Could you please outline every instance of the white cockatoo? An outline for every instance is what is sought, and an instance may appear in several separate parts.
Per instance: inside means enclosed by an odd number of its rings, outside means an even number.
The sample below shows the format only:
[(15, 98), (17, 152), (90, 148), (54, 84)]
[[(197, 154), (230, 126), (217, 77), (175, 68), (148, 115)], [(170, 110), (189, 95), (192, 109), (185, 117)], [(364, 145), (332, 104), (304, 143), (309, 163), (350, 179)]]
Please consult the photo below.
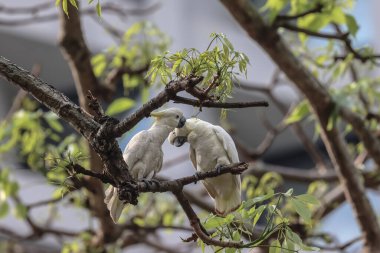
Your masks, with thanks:
[[(207, 172), (218, 168), (221, 166), (239, 162), (238, 155), (235, 144), (231, 137), (223, 128), (195, 118), (187, 119), (183, 128), (176, 128), (168, 137), (170, 143), (178, 147), (183, 145), (187, 141), (190, 145), (190, 158), (195, 169), (199, 172)], [(223, 216), (237, 209), (241, 203), (241, 182), (240, 175), (224, 174), (217, 177), (204, 179), (203, 183), (208, 193), (215, 201), (215, 210), (217, 214)]]
[[(183, 115), (182, 111), (176, 108), (170, 108), (165, 110), (153, 112), (149, 115), (155, 118), (155, 122), (148, 130), (144, 130), (138, 133), (130, 140), (123, 153), (123, 157), (129, 169), (131, 176), (135, 179), (150, 179), (161, 170), (163, 159), (162, 145), (172, 130), (177, 127), (180, 128), (184, 126), (186, 119)], [(112, 219), (116, 224), (121, 214), (125, 204), (118, 199), (117, 189), (111, 185), (108, 188), (105, 193), (105, 198), (104, 202), (106, 203)]]

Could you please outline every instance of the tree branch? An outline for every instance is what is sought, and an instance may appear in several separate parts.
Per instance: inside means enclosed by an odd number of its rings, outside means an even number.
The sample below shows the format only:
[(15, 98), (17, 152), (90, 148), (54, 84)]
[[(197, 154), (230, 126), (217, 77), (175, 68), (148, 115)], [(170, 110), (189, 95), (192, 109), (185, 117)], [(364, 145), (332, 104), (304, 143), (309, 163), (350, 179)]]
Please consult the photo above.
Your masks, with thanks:
[(72, 102), (69, 98), (51, 86), (45, 83), (38, 78), (32, 75), (27, 71), (17, 66), (0, 55), (0, 75), (11, 83), (17, 85), (31, 94), (42, 104), (46, 106), (61, 118), (67, 122), (86, 138), (91, 138), (92, 134), (97, 132), (100, 126), (97, 122), (96, 122), (78, 106)]
[[(0, 6), (0, 12), (10, 14), (29, 14), (33, 16), (25, 18), (14, 19), (10, 20), (4, 19), (0, 19), (0, 25), (7, 26), (15, 26), (28, 25), (36, 23), (47, 22), (55, 20), (59, 18), (59, 14), (54, 13), (50, 14), (39, 15), (39, 12), (55, 7), (53, 3), (49, 2), (47, 3), (43, 3), (39, 5), (27, 7), (12, 7)], [(122, 19), (124, 19), (129, 16), (138, 15), (144, 15), (153, 12), (160, 6), (159, 2), (145, 8), (132, 9), (128, 9), (120, 6), (120, 4), (108, 3), (104, 3), (101, 8), (103, 13), (110, 13), (115, 14)], [(91, 6), (90, 7), (81, 9), (81, 14), (86, 15), (97, 15), (97, 11), (95, 7)], [(68, 4), (68, 8), (72, 8), (69, 6), (72, 4)]]
[[(167, 180), (158, 182), (154, 181), (150, 182), (151, 181), (138, 182), (137, 188), (139, 192), (165, 192), (169, 191), (173, 192), (177, 191), (181, 191), (184, 186), (189, 184), (198, 182), (198, 181), (228, 173), (235, 174), (240, 174), (248, 168), (248, 164), (244, 163), (236, 163), (220, 167), (218, 170), (214, 170), (207, 172), (199, 172), (191, 176), (181, 178), (174, 180)], [(109, 183), (115, 186), (117, 186), (111, 177), (103, 173), (97, 173), (90, 170), (84, 169), (81, 165), (77, 164), (70, 164), (68, 167), (69, 170), (73, 171), (78, 174), (81, 174), (96, 178), (105, 183)], [(119, 189), (122, 191), (124, 189)]]
[(192, 208), (189, 202), (184, 195), (182, 191), (176, 191), (178, 192), (173, 192), (178, 201), (185, 212), (186, 215), (197, 236), (205, 243), (209, 245), (220, 246), (218, 247), (229, 248), (243, 248), (244, 246), (245, 245), (241, 242), (233, 241), (222, 241), (213, 239), (208, 235), (206, 231), (200, 223), (198, 216), (196, 214)]
[(305, 11), (298, 14), (292, 15), (277, 15), (276, 20), (273, 22), (275, 23), (279, 21), (286, 21), (295, 20), (302, 17), (306, 16), (313, 13), (318, 13), (322, 12), (323, 6), (324, 8), (323, 4), (319, 3), (315, 6), (315, 7)]
[(190, 76), (182, 79), (178, 81), (172, 81), (167, 84), (164, 91), (161, 92), (155, 97), (141, 107), (134, 113), (129, 116), (118, 124), (111, 130), (109, 134), (115, 137), (119, 137), (126, 132), (133, 128), (138, 122), (144, 118), (149, 116), (152, 111), (160, 107), (171, 99), (175, 97), (178, 92), (182, 91), (191, 86), (194, 86), (203, 80), (203, 77)]
[(179, 103), (191, 105), (197, 107), (203, 107), (224, 108), (237, 108), (256, 107), (260, 107), (264, 106), (265, 107), (269, 106), (268, 102), (264, 101), (244, 102), (231, 103), (223, 102), (216, 102), (207, 100), (203, 101), (197, 100), (192, 99), (179, 96), (175, 96), (175, 97), (171, 99), (175, 102), (173, 103)]
[(338, 34), (334, 34), (318, 32), (312, 31), (304, 28), (298, 27), (290, 24), (284, 23), (278, 24), (279, 27), (282, 27), (288, 30), (295, 31), (293, 32), (298, 32), (306, 34), (310, 36), (327, 39), (334, 39), (344, 41), (348, 38), (349, 34), (350, 33)]

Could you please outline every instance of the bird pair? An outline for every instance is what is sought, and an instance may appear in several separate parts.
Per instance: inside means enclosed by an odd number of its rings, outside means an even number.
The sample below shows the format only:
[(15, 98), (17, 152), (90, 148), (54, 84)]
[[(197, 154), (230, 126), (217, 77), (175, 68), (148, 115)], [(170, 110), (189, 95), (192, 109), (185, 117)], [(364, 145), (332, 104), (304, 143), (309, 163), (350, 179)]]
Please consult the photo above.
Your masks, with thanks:
[[(196, 118), (185, 119), (181, 110), (174, 108), (170, 108), (165, 110), (153, 112), (149, 115), (155, 118), (154, 124), (148, 130), (144, 130), (135, 135), (130, 141), (124, 150), (123, 157), (128, 166), (131, 176), (135, 179), (151, 179), (161, 170), (163, 159), (162, 145), (167, 138), (172, 145), (181, 146), (187, 141), (190, 145), (190, 158), (195, 169), (199, 172), (207, 172), (224, 165), (239, 162), (238, 154), (234, 142), (228, 133), (222, 128)], [(240, 175), (224, 174), (214, 178), (209, 178), (202, 181), (209, 194), (215, 201), (215, 210), (219, 215), (223, 216), (236, 209), (240, 206), (241, 200), (241, 182)], [(110, 213), (112, 219), (116, 224), (121, 214), (125, 204), (119, 200), (117, 193), (117, 189), (110, 185), (106, 192), (105, 202)]]

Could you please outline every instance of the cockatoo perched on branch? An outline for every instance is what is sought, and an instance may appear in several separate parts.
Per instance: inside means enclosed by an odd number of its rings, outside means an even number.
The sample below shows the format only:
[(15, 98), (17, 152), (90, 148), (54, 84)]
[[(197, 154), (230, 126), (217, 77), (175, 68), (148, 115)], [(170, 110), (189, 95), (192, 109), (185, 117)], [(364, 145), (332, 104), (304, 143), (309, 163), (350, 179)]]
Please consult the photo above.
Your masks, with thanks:
[[(130, 140), (123, 153), (123, 157), (128, 166), (131, 176), (135, 179), (150, 179), (161, 170), (163, 159), (162, 145), (172, 130), (177, 127), (180, 128), (184, 126), (186, 119), (183, 115), (182, 111), (176, 108), (171, 108), (165, 110), (153, 112), (149, 115), (155, 118), (155, 122), (150, 129), (139, 132)], [(105, 193), (106, 196), (104, 202), (106, 203), (112, 219), (116, 224), (121, 214), (125, 204), (119, 200), (116, 187), (109, 186)]]
[[(216, 169), (221, 166), (239, 162), (238, 154), (234, 142), (229, 134), (222, 128), (198, 119), (192, 118), (187, 120), (184, 128), (176, 128), (168, 137), (170, 143), (178, 147), (183, 145), (187, 141), (190, 145), (190, 158), (195, 169), (200, 172), (207, 172)], [(238, 208), (241, 203), (241, 182), (240, 175), (224, 174), (214, 178), (208, 178), (202, 181), (209, 195), (215, 200), (215, 210), (219, 215), (224, 216)]]

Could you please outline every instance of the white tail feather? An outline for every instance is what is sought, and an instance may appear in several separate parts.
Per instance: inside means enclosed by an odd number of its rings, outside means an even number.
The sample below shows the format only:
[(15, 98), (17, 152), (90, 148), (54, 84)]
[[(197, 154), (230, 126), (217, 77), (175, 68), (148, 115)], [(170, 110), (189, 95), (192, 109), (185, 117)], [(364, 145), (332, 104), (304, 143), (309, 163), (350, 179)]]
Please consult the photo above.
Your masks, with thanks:
[(215, 201), (215, 211), (216, 211), (218, 215), (225, 216), (229, 213), (235, 210), (240, 206), (241, 202), (241, 199), (240, 188), (239, 191), (235, 191), (231, 193), (231, 195), (226, 198), (227, 197), (221, 196), (216, 196)]
[(122, 201), (119, 200), (117, 192), (117, 188), (113, 187), (114, 186), (109, 186), (105, 193), (106, 196), (105, 197), (104, 201), (107, 206), (107, 208), (110, 212), (110, 215), (115, 224), (117, 222), (121, 215), (123, 209), (125, 205)]

